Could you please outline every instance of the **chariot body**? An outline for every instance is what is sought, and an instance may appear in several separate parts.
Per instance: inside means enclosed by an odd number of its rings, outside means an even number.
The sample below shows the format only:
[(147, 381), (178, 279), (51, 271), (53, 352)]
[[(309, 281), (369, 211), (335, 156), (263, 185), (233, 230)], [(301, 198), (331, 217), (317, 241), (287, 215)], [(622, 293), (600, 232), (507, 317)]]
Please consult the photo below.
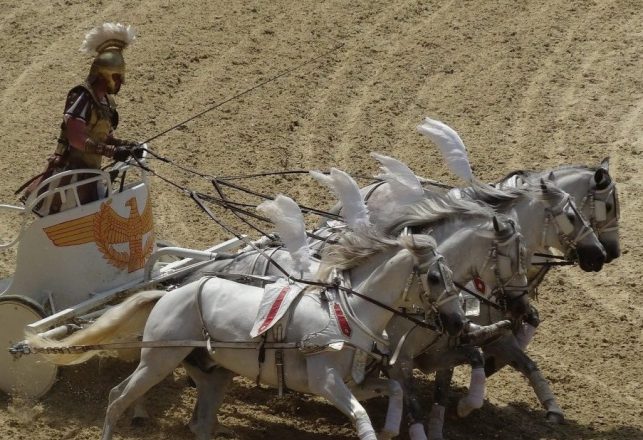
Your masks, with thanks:
[[(0, 281), (0, 389), (6, 393), (19, 394), (33, 398), (41, 397), (51, 388), (57, 377), (57, 366), (42, 359), (39, 355), (15, 357), (8, 351), (9, 347), (24, 339), (25, 331), (43, 334), (56, 340), (89, 324), (111, 307), (135, 291), (157, 285), (171, 286), (175, 278), (182, 277), (208, 263), (216, 254), (239, 245), (241, 240), (233, 239), (202, 251), (166, 246), (155, 237), (149, 181), (145, 171), (128, 163), (118, 163), (105, 170), (81, 169), (67, 171), (44, 180), (25, 202), (24, 206), (0, 204), (0, 213), (19, 218), (19, 230), (13, 239), (0, 245), (0, 251), (17, 246), (16, 266), (13, 276)], [(97, 182), (101, 196), (98, 201), (82, 204), (78, 195), (79, 187)], [(63, 201), (60, 213), (44, 215), (55, 196)], [(60, 186), (60, 181), (65, 177), (70, 183)]]

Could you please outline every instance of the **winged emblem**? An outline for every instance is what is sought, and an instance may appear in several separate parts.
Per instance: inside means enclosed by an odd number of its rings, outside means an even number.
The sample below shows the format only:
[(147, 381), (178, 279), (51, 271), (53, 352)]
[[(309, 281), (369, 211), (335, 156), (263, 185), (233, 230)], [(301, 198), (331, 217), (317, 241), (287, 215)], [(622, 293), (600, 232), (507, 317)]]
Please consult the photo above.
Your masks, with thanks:
[[(131, 209), (128, 218), (119, 215), (111, 206), (111, 200), (103, 203), (97, 213), (49, 227), (43, 230), (56, 246), (71, 246), (95, 242), (105, 259), (112, 265), (122, 270), (127, 269), (130, 273), (142, 268), (153, 251), (154, 241), (153, 220), (151, 203), (147, 202), (142, 214), (139, 214), (137, 199), (133, 196), (125, 204)], [(116, 250), (113, 245), (128, 242), (129, 252)], [(147, 232), (151, 233), (143, 245), (143, 237)]]

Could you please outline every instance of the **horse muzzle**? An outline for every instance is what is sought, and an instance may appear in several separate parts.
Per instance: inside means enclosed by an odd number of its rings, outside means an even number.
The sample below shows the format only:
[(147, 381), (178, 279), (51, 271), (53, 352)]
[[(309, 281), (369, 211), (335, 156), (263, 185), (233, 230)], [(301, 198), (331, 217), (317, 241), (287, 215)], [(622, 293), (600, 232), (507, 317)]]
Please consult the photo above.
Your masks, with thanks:
[(610, 242), (602, 241), (601, 242), (606, 252), (606, 258), (605, 263), (609, 263), (614, 260), (620, 257), (621, 254), (620, 250), (620, 246), (618, 242), (608, 241)]
[(466, 321), (465, 317), (463, 315), (456, 313), (448, 314), (440, 313), (440, 317), (444, 330), (451, 336), (456, 336), (460, 334), (464, 328)]
[(524, 316), (527, 315), (530, 310), (530, 305), (528, 293), (526, 290), (523, 293), (516, 297), (512, 298), (508, 298), (506, 302), (507, 310), (513, 319), (521, 321)]
[(597, 272), (601, 270), (606, 260), (607, 256), (605, 251), (601, 245), (601, 247), (591, 246), (578, 246), (576, 250), (579, 264), (582, 270), (589, 272)]

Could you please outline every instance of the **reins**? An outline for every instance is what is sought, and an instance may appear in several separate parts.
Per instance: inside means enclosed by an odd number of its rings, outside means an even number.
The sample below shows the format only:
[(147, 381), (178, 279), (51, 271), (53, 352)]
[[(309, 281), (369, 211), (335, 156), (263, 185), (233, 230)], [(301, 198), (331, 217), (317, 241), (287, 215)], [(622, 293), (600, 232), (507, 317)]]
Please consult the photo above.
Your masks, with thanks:
[(198, 113), (149, 138), (141, 143), (142, 144), (148, 143), (180, 127), (212, 111), (261, 87), (278, 79), (328, 56), (343, 47), (345, 43), (338, 43), (335, 46), (319, 55), (309, 59), (291, 68), (285, 70), (253, 86), (226, 99), (219, 103), (209, 107)]

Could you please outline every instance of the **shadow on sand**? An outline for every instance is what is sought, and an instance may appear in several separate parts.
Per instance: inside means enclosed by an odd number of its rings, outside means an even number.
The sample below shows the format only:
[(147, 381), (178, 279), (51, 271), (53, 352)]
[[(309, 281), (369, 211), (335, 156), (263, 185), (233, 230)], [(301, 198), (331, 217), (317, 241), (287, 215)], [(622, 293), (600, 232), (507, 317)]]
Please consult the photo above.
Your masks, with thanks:
[[(321, 399), (293, 393), (283, 398), (278, 398), (275, 390), (256, 386), (247, 380), (235, 380), (221, 409), (219, 419), (233, 434), (226, 436), (217, 436), (217, 439), (246, 440), (335, 440), (356, 438), (354, 430), (347, 417)], [(445, 437), (450, 440), (492, 439), (497, 440), (643, 440), (643, 430), (634, 427), (620, 426), (605, 430), (578, 424), (570, 419), (563, 425), (553, 425), (546, 422), (543, 411), (522, 403), (512, 403), (501, 408), (488, 403), (465, 419), (459, 419), (453, 411), (458, 400), (465, 390), (457, 388), (453, 390), (445, 422)], [(60, 378), (53, 388), (36, 407), (40, 413), (37, 422), (57, 431), (70, 432), (62, 438), (76, 438), (68, 429), (70, 425), (89, 427), (98, 435), (102, 427), (109, 390), (132, 372), (136, 364), (107, 360), (93, 360), (76, 367), (61, 368)], [(123, 438), (143, 438), (189, 440), (194, 438), (187, 426), (195, 400), (195, 390), (188, 387), (184, 374), (178, 372), (163, 381), (149, 392), (146, 405), (152, 417), (141, 426), (132, 426), (129, 420), (131, 413), (119, 421), (116, 433)], [(377, 398), (364, 404), (376, 428), (383, 426), (387, 403), (385, 398)], [(431, 406), (432, 385), (424, 381), (419, 384), (425, 407)], [(0, 405), (5, 409), (14, 404), (9, 396), (0, 395)], [(408, 439), (405, 425), (399, 439)], [(20, 432), (20, 424), (16, 424), (16, 432)]]

